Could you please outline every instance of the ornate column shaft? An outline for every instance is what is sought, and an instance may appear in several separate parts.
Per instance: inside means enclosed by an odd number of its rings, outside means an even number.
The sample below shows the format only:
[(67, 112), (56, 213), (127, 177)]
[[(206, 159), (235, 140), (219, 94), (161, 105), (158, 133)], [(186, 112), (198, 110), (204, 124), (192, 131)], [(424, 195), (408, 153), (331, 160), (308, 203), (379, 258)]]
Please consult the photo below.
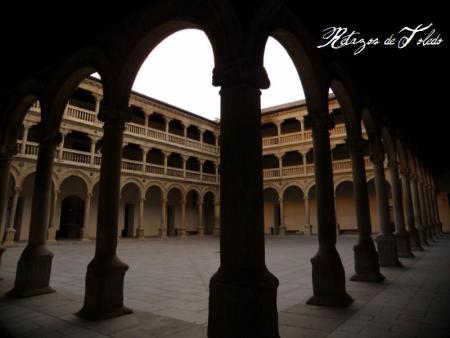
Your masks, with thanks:
[(430, 225), (427, 211), (425, 203), (425, 197), (422, 178), (419, 177), (417, 182), (418, 186), (418, 190), (419, 202), (422, 218), (423, 226), (423, 230), (427, 240), (434, 242), (434, 240), (430, 235), (430, 230), (429, 232)]
[(119, 259), (116, 253), (118, 237), (118, 227), (121, 169), (123, 134), (125, 126), (125, 122), (130, 121), (131, 115), (127, 107), (107, 106), (102, 105), (98, 119), (104, 122), (103, 131), (104, 129), (102, 158), (100, 172), (97, 225), (96, 244), (95, 256), (87, 267), (85, 296), (83, 308), (76, 315), (92, 320), (97, 320), (114, 317), (132, 312), (123, 305), (123, 290), (125, 273), (129, 267)]
[(51, 242), (55, 241), (56, 236), (57, 226), (59, 222), (59, 219), (56, 211), (59, 198), (60, 191), (54, 189), (53, 192), (52, 197), (52, 201), (50, 215), (50, 222), (49, 227), (47, 233), (47, 242)]
[(167, 236), (167, 198), (163, 197), (162, 196), (161, 203), (161, 226), (159, 232), (159, 236), (163, 238), (166, 238)]
[(411, 250), (408, 233), (406, 232), (404, 219), (404, 215), (402, 205), (402, 197), (400, 187), (400, 182), (398, 174), (398, 164), (396, 160), (389, 159), (388, 166), (390, 172), (392, 189), (393, 204), (394, 210), (394, 219), (396, 230), (395, 234), (397, 239), (398, 257), (414, 257)]
[(279, 235), (286, 235), (286, 226), (284, 220), (284, 205), (283, 198), (279, 198), (280, 217)]
[(55, 153), (57, 144), (61, 143), (61, 134), (57, 131), (50, 131), (44, 130), (41, 124), (40, 131), (40, 138), (33, 194), (30, 227), (28, 244), (22, 253), (18, 263), (14, 288), (8, 292), (7, 296), (14, 297), (24, 297), (53, 292), (55, 291), (49, 286), (53, 253), (48, 250), (46, 246), (47, 231), (50, 221), (51, 195), (52, 189), (52, 176)]
[(32, 126), (27, 123), (24, 123), (24, 128), (23, 132), (22, 141), (20, 152), (21, 154), (25, 154), (26, 152), (26, 146), (28, 139), (29, 128)]
[(203, 202), (202, 204), (200, 200), (199, 201), (197, 205), (198, 207), (198, 234), (200, 235), (204, 235), (203, 215)]
[(355, 268), (355, 275), (350, 278), (354, 281), (369, 281), (376, 282), (385, 280), (379, 269), (378, 255), (375, 249), (375, 246), (371, 236), (371, 229), (370, 212), (365, 170), (363, 146), (361, 136), (357, 135), (350, 136), (348, 132), (347, 137), (347, 141), (352, 162), (352, 170), (356, 215), (358, 230), (358, 243), (354, 246)]
[(378, 217), (381, 234), (375, 239), (378, 247), (378, 253), (380, 266), (387, 267), (395, 267), (402, 266), (398, 258), (396, 239), (391, 228), (390, 223), (388, 199), (385, 179), (384, 166), (384, 154), (381, 152), (373, 152), (370, 156), (373, 166), (375, 181), (375, 185), (377, 204)]
[(311, 260), (312, 265), (313, 295), (307, 302), (307, 304), (327, 306), (344, 307), (348, 305), (354, 300), (347, 294), (345, 286), (345, 272), (339, 255), (336, 249), (336, 226), (333, 181), (333, 176), (330, 145), (329, 130), (332, 126), (332, 122), (326, 108), (322, 111), (310, 111), (311, 121), (312, 119), (314, 162), (316, 190), (318, 234), (319, 247), (318, 251)]
[(144, 221), (144, 212), (145, 202), (145, 198), (141, 197), (140, 201), (139, 202), (139, 213), (138, 226), (136, 230), (136, 238), (140, 239), (144, 238), (144, 229), (143, 225)]
[(268, 86), (267, 74), (263, 68), (255, 68), (242, 59), (222, 68), (214, 68), (213, 85), (221, 85), (221, 142), (220, 161), (221, 165), (220, 188), (220, 267), (210, 280), (208, 331), (208, 337), (278, 337), (278, 317), (276, 299), (278, 280), (268, 270), (265, 264), (263, 206), (262, 150), (260, 92), (261, 84)]
[(304, 198), (305, 208), (305, 217), (304, 234), (307, 235), (312, 235), (312, 228), (310, 220), (310, 213), (309, 196), (305, 196)]
[(411, 195), (410, 172), (408, 168), (400, 168), (402, 189), (402, 196), (403, 208), (405, 212), (406, 218), (406, 222), (408, 226), (409, 236), (411, 249), (418, 251), (423, 251), (423, 248), (421, 247), (419, 235), (415, 225), (414, 215)]
[(181, 203), (181, 221), (180, 234), (182, 237), (186, 236), (186, 198), (182, 198)]
[(14, 227), (15, 218), (16, 214), (18, 200), (20, 196), (21, 189), (19, 187), (15, 187), (14, 190), (14, 194), (12, 198), (11, 208), (10, 209), (9, 218), (6, 229), (4, 241), (4, 245), (12, 245), (14, 242), (15, 235), (16, 231)]
[(88, 192), (85, 197), (85, 205), (83, 219), (83, 225), (81, 229), (80, 230), (80, 239), (83, 240), (87, 240), (89, 239), (88, 235), (88, 231), (90, 216), (91, 204), (92, 196), (92, 192)]
[(414, 216), (414, 220), (419, 233), (419, 237), (422, 245), (429, 245), (426, 232), (424, 225), (421, 206), (419, 199), (418, 182), (417, 177), (414, 173), (411, 177), (411, 190), (413, 206)]

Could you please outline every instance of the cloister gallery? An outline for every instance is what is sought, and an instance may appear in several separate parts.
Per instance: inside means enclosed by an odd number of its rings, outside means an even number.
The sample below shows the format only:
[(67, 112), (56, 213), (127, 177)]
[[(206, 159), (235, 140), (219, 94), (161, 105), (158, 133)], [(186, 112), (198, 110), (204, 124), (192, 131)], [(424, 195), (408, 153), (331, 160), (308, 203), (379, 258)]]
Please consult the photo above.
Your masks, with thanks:
[[(0, 215), (3, 245), (2, 251), (21, 242), (27, 242), (18, 262), (14, 287), (8, 293), (8, 297), (25, 297), (54, 292), (50, 284), (53, 255), (45, 243), (71, 239), (95, 243), (95, 255), (87, 267), (84, 304), (77, 316), (91, 320), (100, 320), (130, 313), (123, 303), (124, 281), (128, 267), (116, 254), (118, 238), (220, 236), (220, 265), (210, 281), (208, 332), (209, 337), (278, 337), (277, 296), (278, 279), (265, 266), (264, 236), (312, 236), (317, 238), (317, 252), (311, 252), (313, 289), (308, 304), (344, 308), (354, 300), (347, 292), (343, 266), (336, 245), (336, 238), (349, 233), (356, 234), (353, 281), (380, 282), (385, 279), (379, 267), (401, 267), (399, 258), (410, 257), (441, 237), (450, 228), (447, 195), (438, 191), (435, 178), (419, 150), (404, 135), (353, 82), (351, 76), (337, 62), (324, 62), (295, 13), (282, 5), (269, 11), (258, 11), (243, 32), (237, 29), (241, 19), (224, 1), (160, 1), (125, 19), (99, 36), (95, 43), (84, 45), (8, 90), (2, 97), (0, 147)], [(212, 121), (167, 103), (131, 91), (132, 84), (143, 61), (157, 44), (169, 35), (184, 28), (199, 28), (208, 36), (216, 59), (211, 82), (221, 88), (221, 119)], [(264, 45), (269, 35), (278, 40), (290, 54), (302, 81), (306, 99), (264, 109), (260, 105), (260, 91), (271, 84), (263, 66)], [(101, 79), (90, 77), (96, 71)]]

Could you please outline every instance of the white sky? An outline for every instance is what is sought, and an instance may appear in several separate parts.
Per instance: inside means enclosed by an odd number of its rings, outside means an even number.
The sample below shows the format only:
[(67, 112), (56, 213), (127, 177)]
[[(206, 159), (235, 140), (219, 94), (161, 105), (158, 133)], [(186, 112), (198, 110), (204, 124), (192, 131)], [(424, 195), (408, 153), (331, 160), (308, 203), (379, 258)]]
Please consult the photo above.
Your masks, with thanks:
[[(220, 104), (219, 87), (212, 87), (212, 72), (214, 65), (212, 48), (207, 37), (202, 31), (193, 29), (186, 29), (173, 34), (161, 42), (150, 54), (142, 66), (136, 78), (132, 90), (171, 104), (212, 120), (220, 117)], [(263, 108), (285, 103), (304, 98), (303, 90), (295, 68), (285, 49), (274, 38), (269, 38), (266, 46), (264, 58), (264, 65), (271, 81), (270, 88), (262, 91), (261, 104)]]

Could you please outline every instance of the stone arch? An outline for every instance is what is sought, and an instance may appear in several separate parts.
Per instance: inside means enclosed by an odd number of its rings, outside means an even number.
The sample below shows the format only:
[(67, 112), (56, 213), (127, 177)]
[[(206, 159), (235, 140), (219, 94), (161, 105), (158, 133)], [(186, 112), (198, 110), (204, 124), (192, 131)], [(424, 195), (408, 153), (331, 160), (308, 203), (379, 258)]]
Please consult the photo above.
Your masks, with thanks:
[(85, 184), (87, 189), (86, 191), (87, 193), (91, 192), (94, 186), (94, 185), (89, 177), (87, 173), (81, 170), (73, 169), (75, 170), (64, 171), (60, 177), (59, 178), (59, 187), (68, 177), (72, 176), (80, 178)]
[(143, 226), (145, 234), (151, 236), (162, 236), (161, 229), (163, 228), (162, 223), (162, 200), (165, 194), (164, 187), (161, 183), (157, 182), (150, 182), (146, 187), (144, 194), (145, 199), (144, 204), (144, 209)]
[(186, 187), (185, 191), (184, 198), (186, 198), (188, 194), (192, 191), (195, 191), (200, 199), (201, 195), (202, 196), (201, 190), (198, 186), (192, 185), (190, 185)]
[(203, 200), (206, 194), (211, 193), (213, 196), (215, 200), (217, 192), (216, 191), (212, 189), (207, 187), (208, 188), (203, 189), (200, 196), (201, 196), (201, 200)]
[(353, 180), (352, 176), (348, 175), (350, 176), (345, 176), (341, 177), (336, 180), (335, 179), (334, 186), (334, 192), (336, 192), (336, 190), (340, 184), (345, 182), (349, 182), (353, 184)]
[(396, 159), (396, 149), (395, 140), (393, 135), (394, 135), (391, 127), (387, 125), (384, 125), (381, 130), (381, 137), (388, 161), (392, 161)]
[(146, 193), (151, 187), (157, 187), (161, 190), (162, 194), (161, 198), (164, 198), (162, 197), (166, 196), (166, 189), (163, 183), (162, 183), (158, 181), (148, 181), (146, 185), (144, 186), (144, 190), (142, 190)]
[(207, 35), (213, 51), (216, 66), (233, 58), (235, 45), (226, 43), (230, 41), (241, 41), (238, 22), (231, 7), (222, 12), (224, 6), (227, 6), (227, 2), (196, 0), (184, 1), (160, 1), (144, 9), (136, 16), (126, 22), (128, 35), (120, 41), (121, 46), (120, 51), (114, 55), (115, 70), (117, 77), (115, 90), (112, 94), (116, 101), (125, 106), (129, 98), (134, 80), (143, 62), (155, 47), (167, 37), (178, 31), (189, 28), (199, 28)]
[(299, 188), (303, 195), (304, 197), (305, 195), (306, 188), (305, 190), (300, 183), (296, 182), (290, 182), (282, 188), (280, 192), (280, 196), (284, 196), (285, 191), (291, 187), (295, 186), (295, 187)]
[[(317, 114), (315, 113), (327, 111), (328, 99), (328, 90), (326, 82), (326, 72), (312, 37), (304, 26), (292, 12), (285, 6), (280, 6), (274, 2), (268, 1), (257, 13), (251, 23), (251, 36), (256, 37), (251, 41), (247, 41), (248, 54), (252, 56), (248, 59), (256, 60), (257, 65), (263, 65), (264, 52), (268, 37), (272, 36), (284, 47), (294, 63), (304, 91), (308, 113)], [(267, 7), (276, 6), (271, 11), (267, 11)]]
[(404, 169), (408, 169), (409, 168), (408, 163), (408, 161), (405, 149), (405, 142), (402, 134), (397, 133), (396, 144), (396, 150), (400, 167)]
[(59, 129), (60, 124), (63, 116), (64, 110), (70, 97), (81, 81), (96, 71), (101, 78), (104, 96), (108, 93), (108, 89), (109, 78), (107, 57), (101, 49), (93, 46), (89, 46), (79, 50), (63, 60), (55, 69), (52, 75), (52, 81), (49, 85), (49, 89), (45, 96), (48, 109), (43, 111), (50, 116), (43, 116), (48, 122), (49, 130)]
[(21, 186), (19, 185), (21, 181), (22, 174), (18, 168), (13, 164), (15, 163), (11, 163), (10, 170), (10, 174), (12, 177), (16, 186), (19, 187)]
[(299, 185), (295, 184), (291, 184), (284, 188), (282, 197), (283, 201), (283, 206), (284, 208), (283, 213), (284, 217), (283, 224), (288, 232), (294, 232), (303, 231), (305, 222), (306, 215), (305, 210), (305, 197), (303, 189)]
[(370, 152), (378, 152), (378, 153), (383, 151), (381, 143), (381, 126), (378, 115), (370, 102), (369, 98), (363, 98), (365, 104), (362, 110), (362, 122), (365, 128), (366, 132), (368, 136), (369, 144), (369, 148)]
[(139, 225), (139, 205), (140, 201), (143, 197), (143, 193), (142, 186), (139, 181), (133, 178), (131, 178), (126, 180), (125, 184), (122, 185), (120, 190), (119, 213), (119, 228), (122, 232), (121, 231), (121, 236), (130, 238), (135, 237), (137, 229)]
[(141, 181), (139, 179), (132, 177), (128, 177), (124, 179), (123, 179), (120, 185), (120, 189), (121, 193), (122, 191), (126, 185), (131, 184), (132, 184), (136, 185), (139, 190), (140, 194), (140, 197), (142, 197), (144, 193), (145, 190), (143, 185)]
[(167, 197), (167, 196), (171, 190), (175, 188), (179, 190), (181, 193), (181, 195), (182, 199), (185, 195), (185, 193), (186, 189), (181, 184), (177, 183), (172, 183), (165, 189), (166, 195), (165, 197)]

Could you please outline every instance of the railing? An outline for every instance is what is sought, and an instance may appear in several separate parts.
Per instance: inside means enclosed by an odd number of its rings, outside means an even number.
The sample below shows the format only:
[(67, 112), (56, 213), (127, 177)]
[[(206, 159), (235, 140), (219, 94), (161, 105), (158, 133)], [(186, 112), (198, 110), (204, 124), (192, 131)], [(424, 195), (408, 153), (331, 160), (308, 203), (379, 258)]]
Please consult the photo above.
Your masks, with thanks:
[(91, 158), (90, 153), (87, 153), (70, 149), (64, 149), (63, 152), (62, 156), (62, 160), (76, 163), (85, 164), (90, 164), (90, 160)]
[(97, 120), (97, 115), (93, 112), (89, 110), (74, 106), (68, 105), (67, 104), (65, 111), (64, 118), (70, 119), (71, 120), (82, 121), (99, 125), (101, 125), (101, 121)]
[(186, 171), (186, 177), (187, 179), (200, 180), (200, 176), (201, 176), (199, 172), (190, 171)]
[(143, 171), (143, 163), (141, 162), (124, 159), (122, 159), (122, 170), (131, 171)]
[(296, 176), (303, 175), (304, 173), (304, 167), (302, 166), (292, 166), (290, 167), (286, 167), (282, 168), (282, 175), (283, 177), (292, 176)]
[(153, 164), (146, 164), (145, 168), (145, 172), (151, 174), (159, 175), (163, 176), (164, 174), (164, 166), (157, 165)]
[(167, 172), (168, 176), (181, 177), (183, 177), (184, 176), (183, 171), (182, 169), (168, 167), (167, 170)]

